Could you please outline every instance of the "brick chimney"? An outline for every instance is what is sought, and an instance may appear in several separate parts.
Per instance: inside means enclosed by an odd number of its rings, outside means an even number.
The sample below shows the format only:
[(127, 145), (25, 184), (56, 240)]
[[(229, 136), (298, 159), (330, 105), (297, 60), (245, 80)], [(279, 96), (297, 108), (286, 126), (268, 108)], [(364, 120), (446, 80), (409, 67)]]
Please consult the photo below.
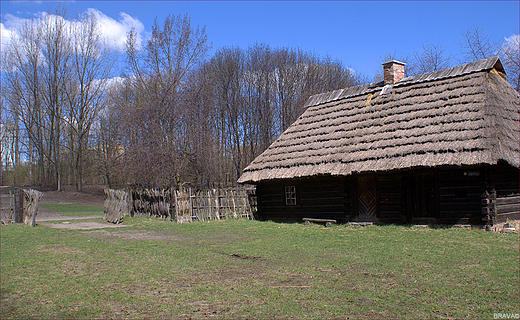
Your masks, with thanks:
[(405, 63), (394, 60), (392, 60), (381, 64), (383, 65), (384, 79), (384, 84), (387, 85), (391, 85), (395, 83), (404, 79), (405, 75), (404, 69)]

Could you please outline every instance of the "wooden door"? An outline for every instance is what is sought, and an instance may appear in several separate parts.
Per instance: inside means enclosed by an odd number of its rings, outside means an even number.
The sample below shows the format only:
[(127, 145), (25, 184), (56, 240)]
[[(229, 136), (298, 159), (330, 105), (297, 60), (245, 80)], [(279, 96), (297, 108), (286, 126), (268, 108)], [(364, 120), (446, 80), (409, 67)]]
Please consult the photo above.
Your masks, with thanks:
[(415, 180), (413, 192), (414, 194), (412, 201), (414, 201), (414, 218), (436, 218), (437, 214), (436, 213), (436, 185), (436, 176), (432, 171), (427, 173), (417, 173), (415, 176)]
[(377, 176), (374, 174), (370, 175), (358, 176), (356, 185), (357, 197), (357, 206), (358, 212), (357, 219), (363, 221), (373, 221), (377, 220), (378, 207), (377, 194)]

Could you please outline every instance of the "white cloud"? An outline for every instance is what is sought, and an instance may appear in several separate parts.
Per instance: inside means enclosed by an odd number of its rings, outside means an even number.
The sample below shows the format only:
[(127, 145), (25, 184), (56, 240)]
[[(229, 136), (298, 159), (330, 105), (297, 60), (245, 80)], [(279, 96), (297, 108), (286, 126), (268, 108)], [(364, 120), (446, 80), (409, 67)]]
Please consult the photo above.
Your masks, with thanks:
[(0, 48), (5, 48), (5, 47), (11, 40), (13, 36), (13, 32), (5, 27), (3, 23), (0, 23), (1, 35), (0, 33), (1, 41)]
[(507, 38), (505, 38), (505, 46), (516, 48), (518, 48), (520, 45), (520, 35), (518, 34), (514, 35), (513, 35)]
[[(137, 31), (137, 44), (141, 46), (145, 32), (143, 23), (137, 19), (123, 12), (120, 13), (120, 19), (116, 20), (95, 9), (89, 8), (86, 12), (95, 16), (96, 19), (103, 37), (111, 48), (123, 51), (125, 46), (127, 33), (133, 28)], [(11, 14), (4, 14), (4, 23), (1, 23), (1, 45), (2, 47), (9, 43), (12, 38), (15, 34), (15, 30), (20, 28), (21, 26), (27, 19), (17, 17)], [(45, 12), (40, 12), (35, 14), (38, 20), (47, 15)], [(66, 21), (70, 24), (78, 23), (74, 21)]]
[(20, 18), (15, 16), (11, 14), (5, 14), (5, 25), (9, 28), (17, 28), (21, 26), (23, 24), (26, 19)]
[(144, 27), (142, 22), (126, 13), (122, 12), (120, 13), (121, 19), (118, 21), (104, 14), (98, 10), (91, 8), (87, 10), (90, 14), (94, 15), (98, 23), (101, 32), (103, 36), (107, 41), (110, 46), (121, 51), (124, 50), (127, 34), (133, 27), (137, 33), (137, 43), (140, 47), (143, 41)]
[(0, 48), (5, 48), (5, 47), (9, 42), (10, 44), (11, 39), (16, 36), (15, 32), (13, 31), (21, 27), (25, 20), (10, 14), (5, 14), (4, 19), (5, 23), (0, 23), (1, 33), (1, 46)]

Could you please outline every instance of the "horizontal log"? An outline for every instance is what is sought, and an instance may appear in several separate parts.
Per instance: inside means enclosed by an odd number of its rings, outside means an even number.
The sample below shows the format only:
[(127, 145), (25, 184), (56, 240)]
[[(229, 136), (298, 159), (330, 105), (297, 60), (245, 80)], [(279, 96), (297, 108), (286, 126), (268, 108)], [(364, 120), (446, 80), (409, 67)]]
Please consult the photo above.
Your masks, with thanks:
[(403, 196), (402, 193), (380, 193), (380, 199), (384, 199), (398, 201), (402, 201)]
[(378, 217), (382, 218), (389, 219), (397, 217), (398, 217), (403, 213), (400, 211), (380, 211)]
[(302, 186), (300, 187), (296, 186), (297, 190), (298, 190), (303, 194), (308, 194), (312, 195), (313, 194), (342, 194), (343, 190), (343, 186), (339, 185), (336, 185), (332, 186)]
[[(440, 194), (439, 196), (441, 201), (452, 199), (458, 199), (456, 200), (465, 199), (470, 199), (470, 201), (474, 201), (474, 199), (480, 200), (482, 197), (480, 192), (478, 193), (459, 193), (453, 192), (455, 193), (448, 193)], [(466, 190), (461, 190), (464, 191)]]
[(386, 205), (381, 204), (380, 209), (381, 212), (401, 212), (402, 210), (402, 206), (398, 205), (392, 205), (394, 206)]
[(514, 196), (510, 197), (500, 197), (496, 199), (496, 204), (499, 205), (518, 204), (520, 205), (520, 196)]
[(477, 203), (441, 203), (439, 206), (441, 212), (480, 212), (481, 210), (481, 206)]
[(281, 220), (288, 219), (294, 221), (301, 221), (303, 218), (311, 216), (316, 219), (331, 219), (339, 221), (345, 220), (347, 216), (344, 212), (338, 213), (329, 213), (331, 212), (323, 213), (324, 212), (318, 213), (301, 213), (279, 212), (270, 212), (265, 214), (260, 213), (259, 215), (260, 219), (267, 220)]
[(520, 204), (516, 203), (518, 204), (499, 205), (496, 206), (496, 213), (499, 214), (514, 213), (519, 214), (520, 212)]
[(343, 206), (343, 201), (342, 197), (337, 199), (304, 199), (296, 200), (297, 204), (300, 204), (301, 206), (310, 207), (318, 207), (323, 208), (339, 206)]
[(456, 194), (456, 193), (461, 191), (465, 191), (469, 194), (482, 194), (483, 190), (480, 186), (470, 185), (462, 186), (458, 185), (460, 186), (440, 186), (439, 189), (440, 194)]

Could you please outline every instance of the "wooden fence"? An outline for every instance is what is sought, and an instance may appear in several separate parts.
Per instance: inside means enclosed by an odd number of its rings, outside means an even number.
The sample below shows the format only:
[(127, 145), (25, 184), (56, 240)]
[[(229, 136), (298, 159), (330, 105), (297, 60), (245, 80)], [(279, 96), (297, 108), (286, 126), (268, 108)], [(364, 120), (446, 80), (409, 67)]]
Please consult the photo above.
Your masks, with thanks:
[(105, 188), (104, 214), (105, 218), (108, 222), (115, 223), (119, 223), (123, 217), (130, 215), (132, 210), (130, 201), (130, 194), (123, 190), (116, 190)]
[(105, 217), (108, 222), (119, 223), (124, 216), (153, 216), (182, 223), (196, 221), (218, 220), (236, 217), (242, 217), (254, 220), (250, 202), (252, 191), (244, 188), (234, 188), (230, 189), (217, 189), (197, 191), (191, 189), (177, 190), (169, 189), (117, 190), (105, 189)]
[(9, 205), (7, 209), (2, 211), (1, 219), (3, 224), (14, 223), (23, 223), (35, 227), (35, 221), (38, 211), (39, 202), (44, 193), (33, 189), (16, 188), (10, 192), (9, 199)]

